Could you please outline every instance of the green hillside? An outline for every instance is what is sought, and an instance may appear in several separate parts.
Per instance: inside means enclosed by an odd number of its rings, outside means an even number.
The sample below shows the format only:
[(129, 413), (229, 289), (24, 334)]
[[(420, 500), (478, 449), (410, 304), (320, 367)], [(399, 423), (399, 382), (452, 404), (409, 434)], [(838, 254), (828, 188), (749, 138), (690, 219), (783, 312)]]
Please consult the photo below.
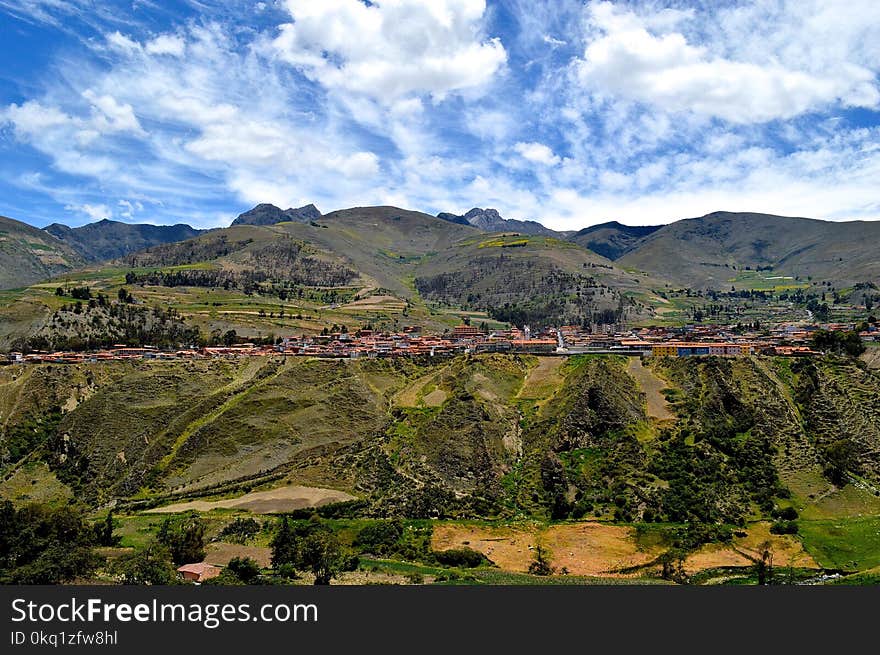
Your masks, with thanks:
[[(0, 410), (2, 418), (0, 493), (20, 504), (36, 497), (49, 503), (75, 497), (96, 511), (112, 501), (122, 513), (200, 499), (264, 503), (242, 507), (284, 508), (286, 490), (304, 489), (359, 499), (346, 516), (424, 518), (493, 521), (492, 525), (545, 525), (549, 539), (600, 524), (612, 540), (592, 555), (612, 567), (612, 548), (639, 548), (648, 555), (633, 557), (649, 566), (667, 548), (682, 558), (746, 562), (771, 525), (774, 549), (852, 573), (876, 566), (880, 552), (865, 539), (880, 515), (878, 452), (880, 428), (878, 374), (834, 358), (797, 364), (776, 358), (654, 360), (635, 370), (626, 358), (610, 356), (549, 357), (485, 355), (434, 361), (333, 361), (299, 358), (256, 358), (231, 361), (114, 363), (55, 367), (49, 365), (0, 368)], [(452, 522), (443, 539), (477, 539), (482, 527)], [(646, 393), (646, 375), (664, 381), (666, 401)]]
[[(624, 358), (601, 356), (546, 358), (495, 355), (437, 361), (333, 361), (265, 358), (184, 363), (114, 363), (56, 368), (48, 366), (2, 368), (0, 403), (4, 418), (5, 467), (13, 467), (26, 456), (44, 458), (62, 479), (92, 501), (181, 493), (281, 472), (294, 482), (320, 483), (395, 504), (410, 485), (456, 495), (445, 510), (474, 515), (551, 514), (559, 518), (571, 515), (624, 520), (663, 520), (735, 523), (769, 515), (775, 504), (791, 496), (804, 507), (827, 502), (835, 490), (857, 482), (870, 490), (880, 483), (877, 452), (880, 441), (880, 418), (875, 411), (880, 379), (842, 360), (818, 361), (793, 370), (785, 360), (657, 360), (650, 368), (668, 382), (673, 420), (656, 418)], [(18, 430), (54, 407), (60, 414), (36, 438)], [(823, 491), (800, 496), (806, 478)]]
[(651, 315), (651, 308), (634, 299), (646, 291), (647, 279), (623, 271), (604, 258), (577, 245), (551, 237), (504, 233), (467, 239), (427, 260), (419, 267), (415, 285), (422, 297), (433, 301), (485, 311), (502, 320), (535, 326), (550, 323), (617, 322), (623, 319), (634, 320)]
[(0, 216), (0, 289), (10, 289), (26, 286), (37, 281), (69, 271), (84, 265), (84, 259), (73, 249), (47, 233), (16, 220)]
[[(462, 313), (496, 325), (508, 322), (546, 324), (650, 320), (653, 314), (648, 277), (623, 271), (604, 258), (574, 244), (549, 237), (511, 234), (485, 235), (475, 228), (392, 207), (369, 207), (334, 212), (311, 222), (283, 222), (272, 225), (239, 225), (207, 232), (188, 240), (157, 245), (68, 275), (63, 282), (49, 281), (10, 295), (0, 310), (0, 348), (21, 347), (30, 340), (32, 348), (68, 348), (124, 342), (143, 343), (144, 335), (157, 345), (187, 344), (231, 331), (253, 340), (297, 332), (316, 332), (340, 324), (355, 329), (367, 325), (391, 330), (414, 324), (439, 333), (461, 321)], [(87, 290), (89, 298), (105, 297), (99, 302), (75, 303), (74, 289)], [(129, 295), (124, 312), (115, 305), (120, 290)], [(155, 310), (168, 318), (157, 326), (150, 313)]]
[(677, 284), (699, 288), (727, 289), (741, 272), (760, 268), (767, 269), (766, 276), (787, 276), (803, 279), (810, 277), (829, 282), (838, 287), (846, 287), (861, 282), (877, 282), (880, 278), (880, 262), (876, 256), (876, 244), (880, 242), (880, 222), (833, 222), (750, 213), (717, 212), (703, 217), (678, 221), (663, 227), (645, 238), (618, 260), (620, 265), (647, 271)]

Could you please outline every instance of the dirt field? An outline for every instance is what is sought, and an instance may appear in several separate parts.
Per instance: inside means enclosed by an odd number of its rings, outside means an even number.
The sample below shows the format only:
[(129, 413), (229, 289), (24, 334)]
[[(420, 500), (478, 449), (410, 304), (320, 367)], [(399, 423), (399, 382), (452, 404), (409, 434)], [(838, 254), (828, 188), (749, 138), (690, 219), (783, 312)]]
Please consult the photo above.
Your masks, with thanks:
[(432, 372), (422, 377), (415, 380), (405, 388), (396, 394), (393, 400), (395, 405), (402, 407), (414, 407), (418, 406), (419, 400), (419, 395), (424, 387), (430, 383), (442, 373), (442, 369)]
[(308, 507), (315, 507), (335, 502), (354, 500), (353, 496), (337, 490), (313, 487), (287, 486), (266, 491), (252, 492), (239, 497), (215, 501), (205, 501), (199, 500), (173, 504), (148, 510), (152, 513), (175, 513), (193, 510), (200, 511), (209, 511), (215, 509), (240, 509), (263, 514), (285, 512)]
[(203, 561), (218, 566), (226, 566), (230, 560), (236, 557), (248, 557), (258, 562), (261, 567), (265, 568), (271, 566), (271, 549), (267, 547), (244, 545), (222, 542), (213, 542), (206, 545), (206, 555)]
[(620, 569), (644, 564), (654, 559), (660, 554), (661, 550), (641, 551), (636, 547), (631, 528), (623, 526), (613, 526), (596, 523), (582, 523), (567, 525), (555, 525), (542, 530), (523, 528), (498, 528), (485, 526), (454, 524), (440, 525), (435, 528), (431, 547), (436, 550), (467, 547), (480, 551), (502, 569), (521, 572), (526, 571), (533, 558), (533, 549), (537, 542), (549, 549), (553, 566), (560, 570), (565, 567), (571, 575), (598, 575), (616, 577), (627, 577), (614, 572)]
[(551, 396), (555, 390), (561, 386), (563, 379), (560, 369), (567, 359), (561, 357), (538, 357), (539, 364), (531, 369), (517, 397), (526, 399), (545, 400)]
[(342, 306), (342, 309), (382, 309), (391, 311), (395, 310), (400, 311), (405, 308), (405, 303), (398, 298), (391, 296), (368, 296), (368, 297), (353, 301)]
[(760, 558), (761, 544), (770, 541), (774, 566), (791, 566), (807, 568), (818, 568), (817, 563), (803, 548), (799, 540), (790, 535), (771, 535), (768, 523), (757, 523), (749, 526), (747, 536), (734, 539), (734, 548), (716, 544), (709, 544), (687, 558), (684, 565), (685, 570), (690, 573), (712, 568), (728, 566), (750, 566), (753, 562), (748, 557)]
[(447, 393), (441, 389), (436, 389), (422, 397), (424, 404), (429, 407), (438, 407), (443, 405), (447, 398)]
[[(646, 564), (654, 560), (666, 549), (660, 545), (641, 550), (636, 546), (632, 527), (587, 522), (575, 524), (554, 525), (547, 528), (501, 527), (461, 524), (436, 525), (431, 546), (435, 550), (468, 547), (481, 552), (503, 570), (525, 572), (533, 559), (533, 548), (538, 543), (549, 549), (553, 566), (560, 570), (564, 567), (573, 575), (613, 577), (633, 577), (639, 573), (623, 574), (619, 570)], [(753, 563), (747, 556), (759, 557), (761, 543), (770, 540), (776, 566), (818, 567), (815, 561), (805, 552), (797, 538), (787, 535), (770, 535), (768, 524), (759, 523), (749, 526), (747, 536), (735, 539), (733, 547), (709, 544), (688, 557), (683, 566), (688, 573), (724, 566), (748, 566)]]
[(675, 414), (671, 412), (665, 397), (662, 393), (662, 389), (668, 387), (667, 383), (643, 365), (639, 357), (630, 357), (627, 366), (627, 372), (636, 379), (641, 389), (646, 395), (648, 417), (662, 421), (675, 419)]

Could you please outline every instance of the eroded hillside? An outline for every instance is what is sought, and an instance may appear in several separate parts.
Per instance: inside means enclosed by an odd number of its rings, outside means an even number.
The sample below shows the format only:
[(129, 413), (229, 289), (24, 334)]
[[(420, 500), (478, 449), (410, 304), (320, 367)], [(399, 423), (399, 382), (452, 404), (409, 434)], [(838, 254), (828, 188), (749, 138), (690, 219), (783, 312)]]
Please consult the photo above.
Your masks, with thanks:
[[(624, 521), (661, 521), (735, 524), (771, 515), (780, 504), (833, 504), (844, 486), (870, 504), (878, 479), (878, 382), (876, 373), (841, 359), (796, 363), (771, 358), (646, 360), (636, 379), (626, 357), (598, 356), (550, 357), (486, 355), (433, 360), (329, 360), (279, 357), (185, 362), (122, 362), (73, 366), (13, 366), (0, 370), (0, 419), (3, 431), (3, 479), (12, 480), (22, 466), (43, 463), (56, 481), (95, 507), (113, 500), (152, 504), (279, 481), (343, 490), (367, 501), (368, 513), (418, 516), (590, 518)], [(668, 400), (658, 416), (658, 389), (651, 387), (653, 410), (641, 385), (654, 380)]]

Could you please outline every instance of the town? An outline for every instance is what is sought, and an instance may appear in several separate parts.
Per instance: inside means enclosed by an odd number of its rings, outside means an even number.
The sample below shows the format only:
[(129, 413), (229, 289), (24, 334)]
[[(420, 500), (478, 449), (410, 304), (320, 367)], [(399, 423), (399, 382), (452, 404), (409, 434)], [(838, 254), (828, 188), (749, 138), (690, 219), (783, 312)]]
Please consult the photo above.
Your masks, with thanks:
[[(221, 346), (192, 347), (174, 350), (162, 350), (156, 347), (119, 344), (107, 349), (91, 352), (52, 352), (12, 353), (1, 363), (81, 363), (138, 359), (157, 360), (178, 360), (225, 357), (285, 355), (336, 358), (443, 357), (460, 354), (511, 353), (543, 355), (616, 354), (645, 357), (730, 356), (759, 355), (801, 357), (823, 354), (813, 348), (813, 337), (820, 330), (831, 332), (853, 332), (858, 326), (847, 324), (808, 325), (792, 323), (743, 333), (719, 326), (650, 327), (595, 333), (576, 326), (549, 327), (533, 333), (528, 327), (489, 331), (469, 324), (461, 324), (442, 334), (423, 334), (418, 327), (409, 327), (400, 332), (393, 333), (362, 329), (352, 333), (344, 331), (283, 337), (272, 344), (241, 343)], [(871, 325), (857, 333), (862, 342), (880, 341), (880, 325)]]

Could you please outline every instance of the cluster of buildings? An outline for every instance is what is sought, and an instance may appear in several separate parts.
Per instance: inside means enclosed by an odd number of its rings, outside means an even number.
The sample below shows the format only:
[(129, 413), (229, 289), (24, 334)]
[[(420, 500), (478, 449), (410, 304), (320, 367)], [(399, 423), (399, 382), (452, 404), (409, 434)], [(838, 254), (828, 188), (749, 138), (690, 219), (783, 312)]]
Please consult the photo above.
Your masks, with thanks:
[[(549, 327), (534, 333), (527, 327), (485, 332), (472, 325), (460, 325), (442, 334), (422, 334), (417, 326), (395, 333), (366, 330), (286, 337), (273, 345), (246, 344), (164, 351), (151, 347), (132, 347), (121, 345), (98, 352), (12, 353), (9, 362), (79, 363), (136, 359), (174, 360), (225, 357), (284, 355), (341, 358), (433, 357), (498, 352), (565, 355), (583, 353), (678, 357), (713, 355), (735, 357), (757, 354), (788, 356), (809, 356), (818, 354), (809, 347), (812, 336), (816, 329), (851, 330), (851, 325), (804, 326), (796, 324), (782, 324), (760, 333), (736, 334), (728, 328), (713, 326), (690, 326), (674, 328), (642, 328), (623, 333), (593, 333), (576, 326)], [(860, 334), (865, 341), (880, 341), (880, 330), (876, 326)]]

